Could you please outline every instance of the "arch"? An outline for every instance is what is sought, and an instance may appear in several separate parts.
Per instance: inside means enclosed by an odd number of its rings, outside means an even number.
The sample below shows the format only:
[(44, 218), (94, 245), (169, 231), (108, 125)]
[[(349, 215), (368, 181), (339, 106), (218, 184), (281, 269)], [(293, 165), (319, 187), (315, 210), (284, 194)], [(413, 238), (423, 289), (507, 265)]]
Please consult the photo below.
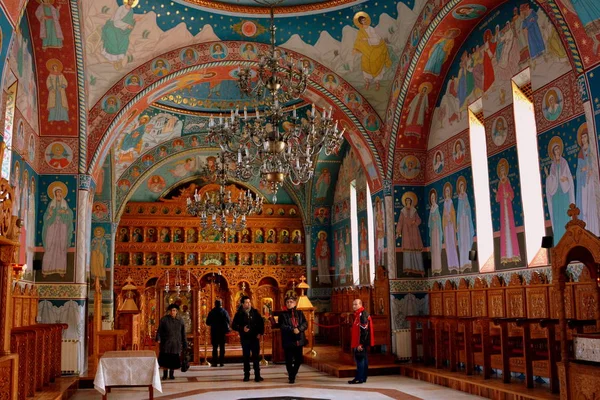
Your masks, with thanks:
[[(419, 24), (423, 19), (423, 13), (429, 4), (435, 10), (439, 0), (429, 0), (413, 28), (421, 31), (420, 40), (417, 46), (413, 47), (407, 42), (401, 57), (407, 54), (410, 58), (410, 63), (403, 66), (399, 64), (394, 81), (394, 87), (398, 86), (398, 90), (392, 90), (388, 107), (393, 109), (393, 116), (392, 121), (386, 121), (386, 128), (385, 137), (388, 138), (386, 179), (393, 179), (395, 151), (400, 130), (399, 128), (404, 111), (406, 98), (416, 76), (420, 75), (417, 70), (417, 66), (425, 54), (424, 49), (429, 48), (433, 40), (439, 39), (440, 24), (463, 0), (451, 0), (443, 6), (437, 10), (437, 14), (426, 27)], [(583, 72), (581, 60), (573, 39), (561, 13), (555, 3), (542, 0), (533, 0), (546, 14), (550, 22), (557, 31), (568, 54), (569, 61), (578, 73)], [(455, 45), (448, 56), (448, 61), (444, 67), (442, 83), (444, 83), (448, 68), (452, 65), (454, 58), (464, 42), (470, 35), (468, 33), (463, 40)], [(474, 24), (469, 31), (477, 26), (480, 22), (491, 14), (493, 10), (505, 3), (501, 0), (491, 0), (487, 5), (487, 12), (475, 20)], [(441, 84), (432, 91), (433, 97), (437, 101), (441, 88)]]
[[(136, 93), (125, 90), (125, 82), (127, 77), (135, 74), (140, 75), (151, 68), (152, 63), (159, 58), (175, 58), (183, 48), (193, 48), (200, 54), (207, 54), (208, 50), (213, 42), (207, 42), (177, 49), (156, 57), (131, 71), (111, 87), (89, 111), (89, 120), (93, 126), (89, 132), (87, 160), (88, 174), (95, 176), (99, 166), (106, 156), (113, 143), (118, 131), (137, 115), (141, 109), (151, 105), (157, 97), (157, 92), (162, 96), (178, 88), (176, 84), (191, 84), (202, 70), (212, 67), (242, 65), (255, 65), (258, 63), (241, 59), (238, 54), (232, 52), (226, 61), (199, 62), (192, 66), (184, 66), (179, 62), (172, 62), (174, 69), (164, 77), (145, 74), (145, 86)], [(356, 131), (370, 150), (373, 164), (377, 166), (378, 179), (382, 180), (385, 164), (382, 158), (384, 147), (381, 132), (368, 132), (359, 119), (346, 105), (342, 95), (346, 92), (341, 89), (334, 93), (323, 87), (317, 79), (327, 74), (332, 74), (337, 77), (340, 83), (337, 87), (356, 92), (361, 99), (361, 103), (357, 111), (358, 116), (374, 115), (378, 118), (379, 126), (383, 126), (377, 114), (367, 101), (349, 84), (335, 73), (316, 61), (310, 60), (316, 66), (309, 82), (310, 92), (302, 98), (310, 97), (310, 93), (317, 93), (321, 99), (338, 111), (349, 128)], [(118, 96), (123, 104), (118, 112), (109, 114), (102, 110), (102, 100), (109, 95)], [(286, 49), (289, 54), (297, 59), (309, 57)], [(239, 47), (242, 42), (230, 41), (220, 41), (225, 44)], [(265, 51), (268, 45), (257, 43), (258, 47)]]
[[(117, 197), (116, 192), (118, 188), (112, 193), (112, 200), (114, 212), (114, 222), (119, 221), (124, 211), (128, 201), (136, 191), (154, 172), (174, 159), (200, 151), (197, 147), (196, 149), (187, 149), (178, 153), (175, 153), (153, 165), (152, 167), (142, 173), (130, 187), (128, 191), (122, 196)], [(303, 220), (303, 224), (307, 225), (308, 212), (305, 208), (305, 202), (300, 201), (295, 190), (289, 190), (295, 188), (290, 183), (286, 182), (284, 186), (287, 192), (298, 207)], [(248, 188), (257, 193), (259, 193), (267, 199), (266, 203), (270, 203), (268, 199), (255, 185), (247, 182), (243, 182), (230, 177), (229, 181)], [(163, 191), (163, 193), (167, 193), (176, 186), (196, 179), (199, 175), (193, 175), (180, 180), (173, 186)], [(203, 151), (210, 151), (211, 148), (199, 148)], [(131, 169), (129, 167), (126, 171)]]
[(279, 281), (274, 277), (269, 275), (265, 276), (263, 276), (258, 283), (259, 287), (263, 285), (270, 285), (279, 288), (281, 285)]

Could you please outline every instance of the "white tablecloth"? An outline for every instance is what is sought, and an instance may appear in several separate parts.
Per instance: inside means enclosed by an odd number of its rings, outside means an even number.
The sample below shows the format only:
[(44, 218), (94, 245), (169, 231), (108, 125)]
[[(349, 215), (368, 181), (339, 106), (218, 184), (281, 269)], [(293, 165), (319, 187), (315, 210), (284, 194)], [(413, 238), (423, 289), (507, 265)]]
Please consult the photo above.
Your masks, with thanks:
[(122, 386), (151, 385), (157, 390), (162, 393), (162, 389), (159, 368), (155, 352), (147, 350), (142, 351), (111, 351), (104, 353), (99, 362), (94, 382), (94, 386), (103, 396), (107, 386)]

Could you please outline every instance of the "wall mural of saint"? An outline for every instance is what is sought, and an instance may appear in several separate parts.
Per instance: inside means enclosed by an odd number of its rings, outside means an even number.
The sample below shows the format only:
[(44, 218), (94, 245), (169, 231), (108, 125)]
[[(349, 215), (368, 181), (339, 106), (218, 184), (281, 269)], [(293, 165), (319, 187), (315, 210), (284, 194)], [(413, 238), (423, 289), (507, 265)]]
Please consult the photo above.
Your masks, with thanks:
[(44, 251), (42, 266), (42, 272), (43, 276), (54, 274), (58, 274), (62, 277), (67, 273), (67, 252), (71, 244), (74, 228), (74, 214), (69, 206), (65, 197), (68, 191), (66, 185), (60, 181), (56, 181), (49, 185), (48, 190), (48, 195), (51, 200), (43, 216), (43, 224), (42, 235)]
[(415, 192), (407, 191), (402, 195), (402, 203), (404, 206), (400, 212), (399, 218), (396, 227), (396, 237), (402, 239), (402, 245), (401, 249), (403, 256), (403, 272), (409, 274), (415, 274), (423, 276), (425, 274), (422, 255), (423, 245), (419, 227), (422, 221), (415, 207), (418, 200)]

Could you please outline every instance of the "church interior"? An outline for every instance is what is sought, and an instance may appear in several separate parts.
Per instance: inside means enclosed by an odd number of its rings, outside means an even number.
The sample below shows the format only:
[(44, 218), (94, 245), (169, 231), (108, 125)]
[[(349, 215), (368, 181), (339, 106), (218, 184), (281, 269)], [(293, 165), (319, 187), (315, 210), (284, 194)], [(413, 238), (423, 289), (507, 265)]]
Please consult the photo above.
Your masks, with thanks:
[[(294, 398), (335, 399), (599, 399), (600, 385), (600, 181), (597, 125), (600, 121), (600, 4), (593, 0), (0, 0), (1, 138), (0, 157), (0, 399), (192, 398), (197, 399)], [(159, 352), (155, 338), (159, 322), (174, 303), (185, 326), (189, 372), (176, 371), (175, 380), (113, 389), (97, 386), (104, 361), (116, 352)], [(213, 370), (207, 316), (217, 299), (232, 318), (245, 295), (266, 322), (260, 346), (264, 383), (242, 383), (242, 348), (237, 333), (226, 334), (226, 367)], [(293, 293), (308, 320), (304, 362), (294, 386), (287, 383), (278, 318)], [(354, 299), (360, 299), (374, 326), (374, 345), (369, 347), (369, 382), (348, 386), (356, 370), (351, 337)]]

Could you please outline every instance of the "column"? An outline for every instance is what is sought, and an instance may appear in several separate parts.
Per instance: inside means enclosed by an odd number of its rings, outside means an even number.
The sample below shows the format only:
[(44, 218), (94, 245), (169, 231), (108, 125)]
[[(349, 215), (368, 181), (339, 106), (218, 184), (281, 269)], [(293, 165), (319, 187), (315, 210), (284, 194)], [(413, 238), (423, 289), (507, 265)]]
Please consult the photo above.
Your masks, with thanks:
[(389, 279), (395, 279), (397, 274), (396, 259), (396, 245), (395, 247), (396, 240), (395, 231), (394, 208), (393, 186), (391, 180), (384, 180), (384, 189), (383, 193), (384, 197), (385, 219), (386, 244), (384, 262), (387, 269)]
[(304, 226), (305, 232), (305, 256), (306, 274), (307, 282), (309, 282), (311, 287), (307, 290), (307, 296), (310, 298), (312, 295), (312, 248), (311, 250), (312, 244), (312, 234), (311, 236), (312, 225), (307, 224)]

